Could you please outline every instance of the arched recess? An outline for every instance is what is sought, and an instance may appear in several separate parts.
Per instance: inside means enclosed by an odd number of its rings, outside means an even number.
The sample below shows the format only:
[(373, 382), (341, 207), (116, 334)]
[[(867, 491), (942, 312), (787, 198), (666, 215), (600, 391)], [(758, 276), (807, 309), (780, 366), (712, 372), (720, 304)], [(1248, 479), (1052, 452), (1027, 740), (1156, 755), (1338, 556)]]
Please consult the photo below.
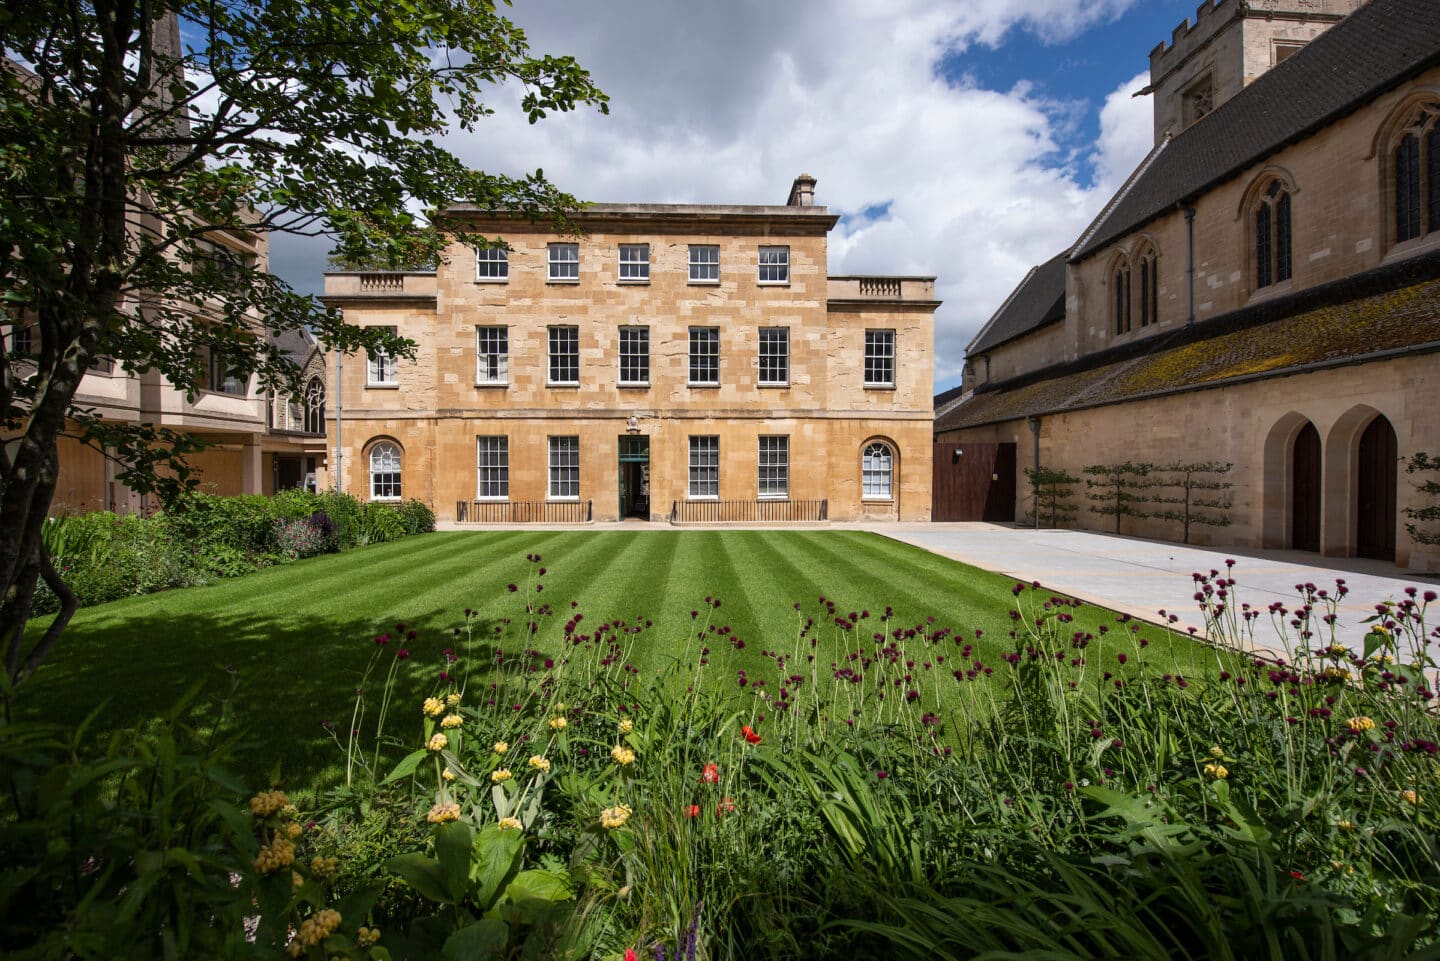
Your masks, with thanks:
[(1281, 166), (1269, 165), (1254, 177), (1242, 195), (1238, 218), (1242, 234), (1241, 249), (1246, 251), (1246, 275), (1248, 288), (1252, 293), (1290, 280), (1293, 272), (1293, 197), (1299, 193), (1292, 174)]
[(899, 445), (887, 436), (876, 435), (868, 438), (860, 446), (860, 472), (862, 509), (869, 515), (884, 510), (886, 505), (891, 505), (894, 518), (900, 517), (901, 462)]
[(1398, 476), (1398, 446), (1396, 434), (1389, 420), (1384, 415), (1376, 415), (1361, 433), (1357, 449), (1356, 518), (1356, 554), (1360, 557), (1394, 561), (1396, 553), (1397, 494)]
[(304, 431), (313, 434), (322, 434), (326, 433), (325, 420), (325, 409), (326, 393), (322, 378), (315, 376), (310, 378), (305, 390), (304, 401)]
[(393, 437), (377, 436), (366, 443), (363, 449), (363, 460), (366, 484), (365, 489), (368, 500), (400, 500), (404, 493), (403, 480), (403, 466), (404, 454), (402, 445)]
[[(1359, 548), (1361, 440), (1366, 430), (1378, 418), (1384, 421), (1383, 427), (1376, 427), (1377, 432), (1388, 430), (1393, 441), (1393, 427), (1381, 411), (1367, 404), (1357, 404), (1345, 412), (1330, 429), (1324, 440), (1323, 460), (1324, 466), (1323, 484), (1324, 490), (1322, 553), (1328, 556), (1357, 556)], [(1381, 505), (1367, 505), (1367, 523), (1374, 525), (1382, 524), (1374, 512), (1385, 507)], [(1376, 456), (1373, 436), (1366, 446), (1366, 456)]]
[(1108, 271), (1108, 279), (1111, 323), (1110, 329), (1115, 337), (1131, 332), (1133, 324), (1131, 291), (1132, 285), (1131, 263), (1127, 253), (1121, 252), (1114, 257)]
[(1414, 88), (1392, 107), (1385, 119), (1377, 128), (1366, 160), (1378, 158), (1380, 208), (1384, 216), (1386, 246), (1392, 246), (1413, 240), (1440, 229), (1440, 224), (1428, 208), (1432, 190), (1440, 189), (1440, 185), (1430, 186), (1431, 155), (1440, 151), (1440, 87)]
[[(1277, 420), (1266, 437), (1263, 464), (1262, 523), (1262, 544), (1268, 548), (1320, 550), (1322, 472), (1320, 458), (1320, 436), (1311, 421), (1298, 412), (1290, 411)], [(1313, 542), (1308, 538), (1311, 530), (1316, 533)]]

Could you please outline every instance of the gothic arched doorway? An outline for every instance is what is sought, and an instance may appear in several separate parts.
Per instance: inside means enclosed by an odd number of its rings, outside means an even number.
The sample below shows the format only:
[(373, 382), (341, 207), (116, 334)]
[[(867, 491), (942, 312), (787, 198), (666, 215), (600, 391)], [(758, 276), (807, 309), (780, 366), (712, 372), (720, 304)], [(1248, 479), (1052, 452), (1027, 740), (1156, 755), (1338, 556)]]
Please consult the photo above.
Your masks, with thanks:
[(1396, 435), (1388, 419), (1381, 415), (1374, 417), (1361, 436), (1358, 454), (1358, 472), (1356, 492), (1356, 556), (1391, 561), (1395, 560), (1398, 469), (1398, 447)]
[(1295, 438), (1291, 461), (1291, 530), (1290, 545), (1292, 549), (1316, 552), (1320, 551), (1321, 533), (1321, 441), (1317, 429), (1308, 421)]

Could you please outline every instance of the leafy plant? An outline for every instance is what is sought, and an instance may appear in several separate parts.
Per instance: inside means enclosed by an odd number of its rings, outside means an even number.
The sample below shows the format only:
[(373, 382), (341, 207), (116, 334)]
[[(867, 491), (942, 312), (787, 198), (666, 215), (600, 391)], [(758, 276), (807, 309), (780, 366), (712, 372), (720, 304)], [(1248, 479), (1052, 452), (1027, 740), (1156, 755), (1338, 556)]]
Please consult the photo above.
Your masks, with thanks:
[[(1429, 503), (1406, 507), (1403, 512), (1408, 519), (1405, 525), (1406, 531), (1417, 544), (1440, 544), (1440, 531), (1433, 526), (1440, 518), (1440, 477), (1430, 476), (1412, 485), (1422, 497), (1428, 499)], [(1422, 451), (1412, 455), (1404, 462), (1407, 474), (1440, 475), (1440, 460)]]
[(1087, 498), (1091, 503), (1088, 511), (1115, 517), (1115, 533), (1121, 533), (1121, 522), (1124, 517), (1144, 518), (1151, 515), (1141, 506), (1147, 498), (1138, 492), (1146, 486), (1144, 479), (1153, 469), (1153, 465), (1128, 461), (1120, 464), (1087, 465), (1082, 471), (1096, 479), (1086, 479)]
[(1071, 500), (1082, 480), (1059, 468), (1040, 467), (1036, 468), (1025, 468), (1025, 474), (1030, 484), (1033, 507), (1031, 518), (1038, 518), (1052, 529), (1063, 523), (1073, 522), (1077, 516)]

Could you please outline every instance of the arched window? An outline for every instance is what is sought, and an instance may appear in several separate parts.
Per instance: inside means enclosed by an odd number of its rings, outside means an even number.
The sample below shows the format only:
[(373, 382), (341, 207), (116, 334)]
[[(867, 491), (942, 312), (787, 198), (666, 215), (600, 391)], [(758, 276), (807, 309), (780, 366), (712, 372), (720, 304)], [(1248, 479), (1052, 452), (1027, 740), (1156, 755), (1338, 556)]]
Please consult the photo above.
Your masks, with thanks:
[(880, 442), (875, 442), (866, 446), (863, 454), (862, 475), (862, 500), (893, 500), (893, 453), (889, 446)]
[(1114, 315), (1114, 330), (1117, 335), (1129, 332), (1132, 328), (1131, 297), (1131, 272), (1128, 260), (1120, 258), (1113, 269), (1111, 279), (1113, 288), (1112, 295)]
[(1138, 259), (1139, 281), (1139, 300), (1137, 306), (1140, 317), (1140, 324), (1142, 328), (1158, 322), (1158, 278), (1157, 274), (1158, 260), (1154, 249), (1148, 247), (1140, 253)]
[(305, 393), (304, 424), (304, 429), (307, 433), (318, 434), (325, 434), (325, 389), (319, 377), (314, 377), (308, 382)]
[(1440, 229), (1440, 103), (1425, 103), (1418, 108), (1411, 123), (1405, 127), (1393, 150), (1395, 237), (1397, 243), (1417, 238)]
[(370, 450), (369, 461), (371, 498), (375, 500), (397, 500), (402, 496), (401, 475), (401, 456), (399, 448), (393, 443), (383, 440)]
[(1254, 210), (1253, 218), (1255, 242), (1255, 285), (1257, 289), (1290, 279), (1292, 272), (1291, 243), (1291, 195), (1279, 180), (1274, 180), (1264, 190)]

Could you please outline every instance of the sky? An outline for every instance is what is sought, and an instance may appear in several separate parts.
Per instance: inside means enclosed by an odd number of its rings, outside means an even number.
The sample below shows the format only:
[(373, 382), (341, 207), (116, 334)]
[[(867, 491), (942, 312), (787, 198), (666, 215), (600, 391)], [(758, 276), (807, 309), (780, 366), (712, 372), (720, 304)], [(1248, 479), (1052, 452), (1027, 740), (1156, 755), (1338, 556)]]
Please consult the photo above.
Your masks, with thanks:
[[(518, 109), (519, 90), (501, 90), (493, 102), (496, 112), (473, 132), (451, 134), (445, 145), (482, 170), (520, 175), (539, 167), (560, 189), (591, 202), (781, 204), (800, 172), (817, 178), (816, 201), (842, 217), (829, 239), (829, 273), (935, 275), (942, 305), (936, 314), (935, 392), (958, 385), (966, 345), (1029, 269), (1069, 246), (1152, 145), (1151, 98), (1131, 96), (1148, 82), (1148, 52), (1194, 11), (1195, 0), (741, 0), (705, 4), (658, 0), (517, 0), (508, 15), (528, 32), (533, 52), (574, 55), (611, 99), (609, 116), (591, 110), (555, 115), (530, 126)], [(272, 239), (272, 266), (297, 290), (319, 293), (327, 248), (323, 240)]]

